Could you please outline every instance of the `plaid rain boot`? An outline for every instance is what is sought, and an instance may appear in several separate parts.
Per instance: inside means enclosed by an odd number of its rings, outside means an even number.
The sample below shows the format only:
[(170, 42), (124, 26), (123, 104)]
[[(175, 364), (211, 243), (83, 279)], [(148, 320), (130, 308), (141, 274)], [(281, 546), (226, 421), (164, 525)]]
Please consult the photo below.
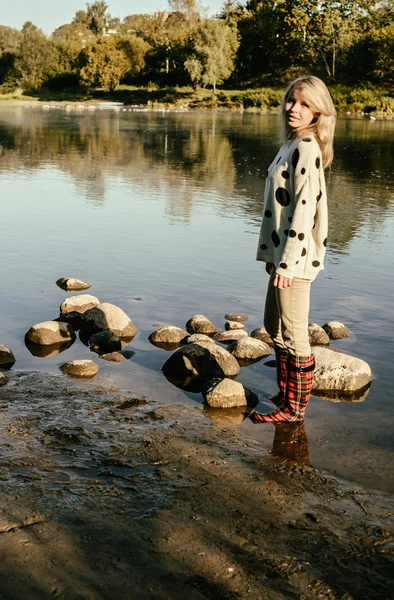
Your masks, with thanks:
[(285, 350), (275, 348), (277, 376), (277, 381), (279, 388), (279, 392), (274, 396), (268, 399), (273, 403), (280, 409), (283, 405), (286, 392), (287, 378), (287, 364), (288, 352)]
[(313, 383), (313, 377), (315, 365), (314, 357), (310, 356), (304, 357), (300, 356), (288, 355), (287, 368), (288, 372), (286, 392), (283, 406), (267, 414), (261, 414), (257, 412), (253, 412), (250, 416), (253, 423), (265, 422), (288, 422), (303, 421), (305, 412), (309, 399)]

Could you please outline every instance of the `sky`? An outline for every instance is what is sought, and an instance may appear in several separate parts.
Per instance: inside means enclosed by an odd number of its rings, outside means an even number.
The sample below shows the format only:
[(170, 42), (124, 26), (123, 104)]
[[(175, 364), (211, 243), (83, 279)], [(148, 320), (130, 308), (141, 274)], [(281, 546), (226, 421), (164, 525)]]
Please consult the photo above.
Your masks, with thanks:
[[(70, 22), (77, 11), (86, 9), (87, 0), (0, 0), (0, 24), (21, 29), (25, 21), (31, 21), (48, 35), (61, 25)], [(106, 0), (111, 16), (122, 18), (130, 14), (148, 13), (166, 10), (168, 6), (167, 0), (146, 0), (142, 3), (138, 0)], [(209, 9), (209, 14), (213, 15), (220, 11), (225, 0), (202, 0), (201, 5)]]

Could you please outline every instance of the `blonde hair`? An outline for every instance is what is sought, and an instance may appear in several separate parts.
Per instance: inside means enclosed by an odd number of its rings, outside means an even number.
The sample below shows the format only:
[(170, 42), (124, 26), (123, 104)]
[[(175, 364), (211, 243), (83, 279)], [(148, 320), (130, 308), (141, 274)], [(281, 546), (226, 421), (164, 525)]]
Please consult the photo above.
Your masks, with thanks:
[(287, 122), (286, 115), (286, 104), (288, 99), (294, 92), (294, 90), (298, 90), (309, 107), (314, 112), (318, 113), (318, 116), (314, 119), (310, 125), (297, 132), (297, 136), (313, 135), (316, 139), (320, 147), (322, 155), (322, 160), (324, 168), (328, 167), (332, 163), (333, 157), (333, 141), (336, 122), (336, 111), (330, 94), (326, 86), (322, 80), (314, 76), (302, 76), (291, 82), (284, 94), (281, 105), (282, 143), (294, 137), (294, 132)]

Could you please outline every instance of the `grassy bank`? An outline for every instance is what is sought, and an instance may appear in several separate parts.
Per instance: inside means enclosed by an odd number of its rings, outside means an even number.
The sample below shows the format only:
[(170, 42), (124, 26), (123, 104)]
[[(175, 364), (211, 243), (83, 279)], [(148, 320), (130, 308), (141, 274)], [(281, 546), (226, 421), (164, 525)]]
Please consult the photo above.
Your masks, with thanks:
[[(1, 100), (31, 100), (63, 102), (92, 102), (102, 100), (121, 102), (127, 105), (141, 106), (153, 109), (167, 108), (180, 109), (211, 109), (244, 111), (264, 113), (278, 110), (283, 92), (283, 88), (274, 88), (268, 87), (239, 90), (218, 90), (215, 95), (211, 90), (202, 89), (194, 90), (190, 87), (176, 87), (160, 88), (153, 84), (143, 87), (120, 85), (114, 92), (105, 92), (101, 90), (89, 91), (79, 88), (57, 91), (52, 91), (44, 88), (30, 93), (20, 91), (0, 97)], [(361, 115), (367, 114), (383, 118), (394, 117), (394, 95), (392, 90), (382, 88), (362, 87), (352, 87), (341, 85), (330, 86), (330, 90), (339, 114)]]

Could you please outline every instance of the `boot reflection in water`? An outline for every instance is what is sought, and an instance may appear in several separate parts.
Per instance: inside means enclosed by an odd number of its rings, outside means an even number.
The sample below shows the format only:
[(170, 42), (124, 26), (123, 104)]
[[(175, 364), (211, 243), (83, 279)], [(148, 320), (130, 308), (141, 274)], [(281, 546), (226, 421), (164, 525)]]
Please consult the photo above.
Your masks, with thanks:
[(308, 443), (303, 421), (302, 423), (279, 423), (275, 424), (275, 433), (272, 450), (272, 454), (276, 457), (283, 458), (290, 462), (295, 462), (300, 465), (311, 466), (309, 458)]

